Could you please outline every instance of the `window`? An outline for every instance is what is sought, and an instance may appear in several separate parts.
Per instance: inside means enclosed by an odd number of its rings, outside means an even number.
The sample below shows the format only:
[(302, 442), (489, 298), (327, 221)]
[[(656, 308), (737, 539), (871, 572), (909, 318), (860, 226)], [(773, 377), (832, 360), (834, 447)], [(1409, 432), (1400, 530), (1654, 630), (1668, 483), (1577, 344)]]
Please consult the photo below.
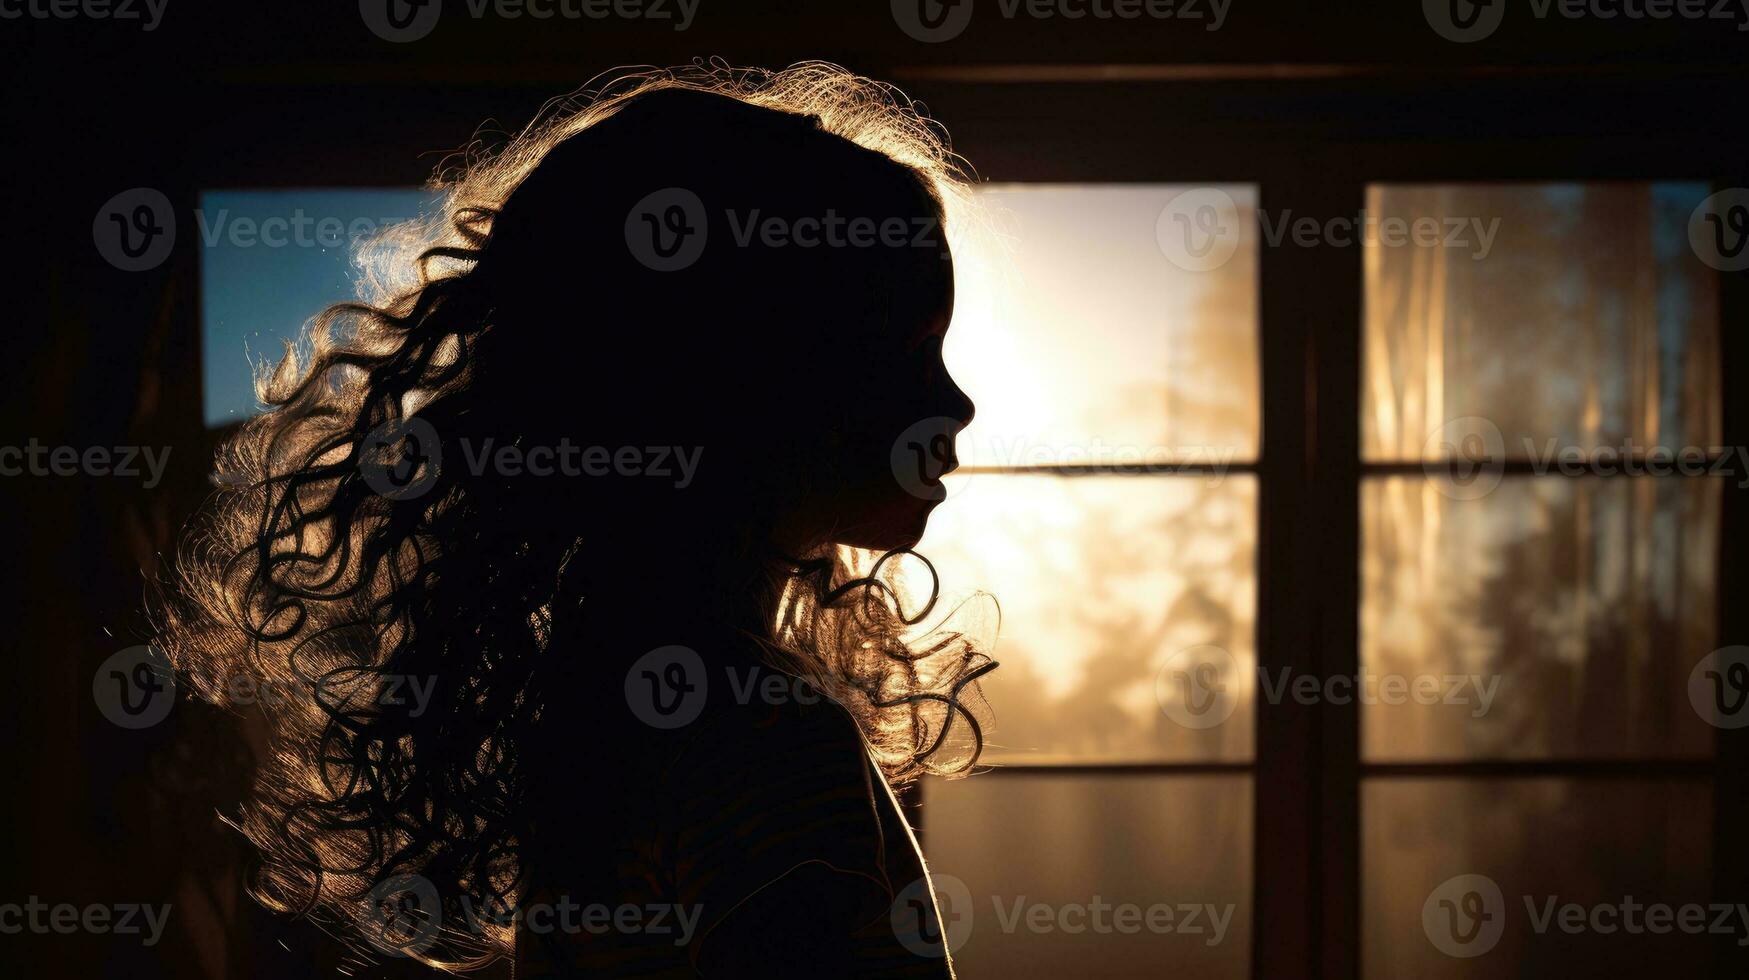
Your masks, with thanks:
[[(1438, 239), (1305, 246), (1267, 236), (1286, 211), (1267, 178), (1255, 184), (1034, 183), (985, 186), (985, 224), (956, 244), (960, 292), (946, 360), (979, 409), (959, 443), (962, 465), (919, 550), (937, 566), (947, 602), (986, 589), (1002, 604), (1001, 668), (984, 681), (997, 718), (979, 778), (926, 783), (916, 812), (964, 977), (1145, 975), (1166, 963), (1177, 976), (1346, 975), (1343, 956), (1368, 978), (1568, 974), (1698, 975), (1707, 959), (1703, 938), (1536, 935), (1525, 903), (1709, 902), (1714, 890), (1717, 731), (1692, 704), (1696, 668), (1718, 644), (1724, 480), (1640, 471), (1658, 453), (1715, 455), (1723, 435), (1719, 277), (1689, 250), (1689, 218), (1711, 188), (1698, 182), (1384, 183), (1351, 188), (1374, 222), (1433, 220)], [(242, 366), (276, 354), (293, 326), (352, 289), (344, 238), (422, 210), (422, 191), (211, 192), (202, 198), (206, 417), (218, 426), (254, 409)], [(1300, 705), (1279, 686), (1283, 668), (1377, 680), (1436, 678), (1440, 698)], [(1211, 227), (1234, 230), (1232, 257), (1205, 268), (1171, 262), (1161, 223), (1187, 192), (1215, 202)], [(1203, 669), (1226, 699), (1206, 721), (1179, 677)], [(1480, 936), (1481, 911), (1506, 924), (1485, 956), (1466, 956)], [(273, 246), (271, 218), (308, 226)], [(1303, 390), (1286, 382), (1312, 362), (1325, 373)]]
[[(1688, 226), (1705, 184), (1646, 183), (1372, 185), (1364, 205), (1374, 222), (1433, 220), (1441, 233), (1419, 243), (1373, 238), (1356, 256), (1356, 391), (1333, 402), (1355, 406), (1357, 523), (1320, 529), (1324, 541), (1348, 539), (1356, 561), (1355, 691), (1348, 703), (1321, 702), (1323, 739), (1351, 723), (1359, 736), (1348, 759), (1315, 756), (1310, 780), (1280, 758), (1258, 757), (1253, 731), (1264, 714), (1292, 710), (1281, 669), (1342, 663), (1255, 650), (1259, 473), (1259, 404), (1292, 395), (1258, 389), (1258, 271), (1309, 261), (1248, 232), (1269, 223), (1252, 188), (1227, 187), (1243, 234), (1232, 262), (1195, 276), (1162, 259), (1147, 228), (1183, 187), (1030, 185), (991, 192), (1016, 221), (1006, 315), (961, 311), (949, 362), (981, 407), (961, 443), (973, 464), (957, 491), (977, 499), (939, 511), (923, 547), (948, 583), (983, 583), (1003, 602), (1002, 668), (985, 685), (998, 717), (987, 777), (927, 785), (920, 813), (932, 870), (948, 878), (943, 911), (969, 902), (971, 929), (948, 933), (964, 975), (1135, 975), (1163, 962), (1186, 977), (1254, 975), (1255, 888), (1294, 889), (1290, 876), (1253, 852), (1263, 779), (1326, 827), (1342, 823), (1341, 774), (1352, 773), (1354, 847), (1326, 829), (1313, 840), (1327, 849), (1307, 915), (1319, 945), (1357, 944), (1364, 977), (1702, 973), (1709, 959), (1705, 936), (1535, 935), (1535, 918), (1553, 905), (1707, 904), (1712, 894), (1714, 729), (1691, 702), (1696, 668), (1716, 646), (1720, 479), (1641, 472), (1658, 451), (1712, 458), (1721, 439), (1718, 277), (1689, 247)], [(1238, 911), (1224, 937), (1074, 932), (1063, 910), (1105, 904), (1229, 904)], [(1182, 451), (1181, 431), (1232, 456), (1225, 480), (1191, 467), (1114, 466), (1063, 457), (1116, 431)], [(1198, 643), (1219, 649), (1220, 686), (1235, 693), (1230, 719), (1207, 728), (1183, 723), (1163, 667)], [(1273, 490), (1285, 512), (1320, 492), (1290, 468)], [(1323, 599), (1326, 554), (1279, 586)], [(1353, 886), (1357, 934), (1314, 907)], [(1437, 699), (1379, 696), (1384, 678), (1436, 684)], [(1290, 645), (1326, 642), (1301, 623), (1276, 624)], [(1134, 372), (1165, 366), (1150, 396), (1129, 388)], [(1498, 938), (1464, 920), (1474, 910), (1505, 925)], [(1558, 462), (1578, 454), (1590, 461), (1572, 476)], [(1124, 403), (1122, 420), (1092, 406)]]
[[(1361, 661), (1366, 674), (1435, 677), (1470, 696), (1361, 707), (1364, 975), (1377, 978), (1481, 976), (1506, 966), (1523, 975), (1701, 975), (1708, 960), (1705, 937), (1536, 934), (1529, 906), (1708, 903), (1710, 893), (1713, 729), (1690, 702), (1690, 675), (1715, 647), (1720, 480), (1657, 467), (1658, 452), (1707, 460), (1720, 444), (1718, 279), (1689, 246), (1688, 220), (1711, 189), (1688, 183), (1373, 185), (1367, 209), (1381, 220), (1438, 218), (1441, 227), (1496, 227), (1490, 247), (1369, 247), (1365, 257)], [(1482, 915), (1505, 927), (1496, 935), (1480, 929)]]
[[(968, 976), (1132, 975), (1144, 964), (1170, 962), (1186, 976), (1245, 977), (1250, 967), (1254, 701), (1243, 684), (1211, 725), (1179, 725), (1161, 707), (1181, 696), (1161, 674), (1180, 651), (1217, 648), (1243, 673), (1254, 663), (1256, 480), (1259, 424), (1255, 190), (1224, 187), (1224, 226), (1242, 230), (1233, 256), (1214, 270), (1192, 271), (1170, 265), (1157, 242), (1157, 221), (1184, 186), (1032, 184), (989, 187), (981, 196), (994, 232), (959, 250), (960, 293), (946, 351), (949, 367), (979, 407), (959, 441), (964, 470), (948, 478), (950, 498), (936, 513), (919, 550), (937, 566), (946, 595), (973, 586), (993, 592), (1002, 609), (1001, 668), (983, 681), (998, 722), (983, 759), (1000, 767), (973, 779), (927, 783), (921, 809), (926, 850), (944, 902), (956, 962)], [(1180, 928), (1158, 928), (1168, 913)]]
[(227, 190), (202, 193), (197, 216), (201, 248), (202, 363), (205, 424), (212, 428), (240, 421), (259, 408), (249, 381), (259, 362), (277, 363), (286, 343), (297, 340), (297, 327), (329, 304), (354, 296), (353, 242), (390, 224), (420, 215), (426, 193), (413, 189), (368, 189)]

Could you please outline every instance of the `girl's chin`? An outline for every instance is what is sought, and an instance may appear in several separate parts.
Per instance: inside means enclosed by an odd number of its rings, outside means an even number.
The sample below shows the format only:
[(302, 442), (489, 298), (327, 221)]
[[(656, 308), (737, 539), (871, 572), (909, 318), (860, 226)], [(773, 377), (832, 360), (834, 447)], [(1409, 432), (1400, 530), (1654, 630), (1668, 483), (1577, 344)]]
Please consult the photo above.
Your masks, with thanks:
[(928, 512), (935, 504), (929, 503), (921, 512), (902, 521), (887, 522), (877, 525), (866, 525), (840, 533), (837, 543), (876, 552), (884, 552), (914, 548), (921, 540), (927, 527)]
[(888, 493), (876, 506), (861, 509), (861, 520), (840, 524), (831, 538), (838, 544), (872, 551), (885, 552), (915, 547), (923, 538), (932, 512), (942, 501), (924, 499), (905, 493), (894, 494)]

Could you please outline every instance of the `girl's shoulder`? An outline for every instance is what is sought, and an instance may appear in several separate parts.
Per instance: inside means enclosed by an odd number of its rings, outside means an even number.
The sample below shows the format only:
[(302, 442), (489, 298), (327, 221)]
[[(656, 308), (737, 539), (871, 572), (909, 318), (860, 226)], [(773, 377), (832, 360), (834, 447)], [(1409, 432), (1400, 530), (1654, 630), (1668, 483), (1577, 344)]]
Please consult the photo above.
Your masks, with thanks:
[(835, 701), (814, 692), (806, 683), (765, 665), (727, 666), (711, 678), (706, 705), (674, 742), (664, 781), (669, 788), (757, 809), (761, 800), (790, 809), (809, 803), (834, 802), (828, 813), (854, 806), (859, 813), (868, 813), (876, 797), (875, 772), (859, 726), (850, 713)]

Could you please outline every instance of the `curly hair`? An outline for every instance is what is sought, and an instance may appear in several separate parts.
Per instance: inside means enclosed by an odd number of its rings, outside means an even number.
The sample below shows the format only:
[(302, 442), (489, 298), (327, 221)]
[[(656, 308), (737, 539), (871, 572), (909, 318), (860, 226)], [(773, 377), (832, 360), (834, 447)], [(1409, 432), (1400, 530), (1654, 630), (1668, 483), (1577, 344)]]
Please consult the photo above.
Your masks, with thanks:
[[(490, 271), (504, 205), (569, 141), (653, 94), (677, 90), (725, 97), (836, 136), (907, 171), (945, 213), (965, 201), (965, 172), (938, 126), (893, 88), (821, 63), (774, 72), (731, 70), (718, 64), (624, 74), (548, 104), (528, 127), (492, 153), (478, 140), (432, 178), (438, 207), (426, 217), (387, 230), (362, 247), (360, 299), (327, 308), (256, 386), (266, 411), (247, 421), (219, 452), (214, 499), (186, 535), (162, 613), (160, 641), (195, 695), (223, 705), (227, 679), (240, 674), (295, 696), (261, 700), (272, 746), (234, 823), (260, 853), (250, 890), (262, 904), (344, 931), (368, 919), (384, 885), (412, 875), (434, 884), (448, 922), (467, 903), (513, 902), (527, 878), (529, 742), (554, 689), (548, 652), (579, 602), (609, 574), (592, 567), (603, 551), (617, 556), (638, 550), (604, 518), (583, 534), (545, 532), (504, 482), (470, 478), (461, 467), (436, 469), (419, 497), (380, 493), (366, 477), (395, 432), (417, 418), (449, 438), (489, 430), (493, 396), (511, 369), (485, 352), (509, 318)], [(851, 713), (888, 779), (898, 785), (927, 772), (961, 774), (975, 764), (982, 741), (976, 679), (994, 666), (974, 639), (940, 613), (933, 568), (909, 551), (879, 555), (822, 541), (787, 559), (712, 566), (739, 579), (709, 582), (696, 601), (711, 615), (738, 601), (779, 612), (748, 632), (770, 664), (815, 682)], [(493, 924), (481, 935), (446, 934), (440, 947), (375, 936), (370, 945), (454, 971), (483, 965), (513, 949), (509, 928)], [(436, 687), (422, 711), (386, 693), (402, 677), (432, 678)], [(739, 528), (736, 547), (753, 556), (758, 528)]]

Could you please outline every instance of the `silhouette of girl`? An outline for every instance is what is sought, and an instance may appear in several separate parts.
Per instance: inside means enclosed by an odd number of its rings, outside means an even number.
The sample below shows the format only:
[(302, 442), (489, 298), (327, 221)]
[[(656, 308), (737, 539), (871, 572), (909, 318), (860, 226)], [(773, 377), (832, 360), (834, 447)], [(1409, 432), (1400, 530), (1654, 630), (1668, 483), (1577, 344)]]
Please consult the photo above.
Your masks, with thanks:
[(269, 908), (306, 915), (378, 952), (460, 970), (512, 957), (522, 975), (950, 975), (923, 863), (891, 790), (927, 772), (965, 772), (982, 746), (975, 679), (995, 665), (937, 611), (933, 571), (914, 552), (973, 407), (945, 370), (940, 350), (954, 301), (944, 224), (965, 196), (962, 174), (940, 131), (891, 87), (814, 63), (772, 74), (704, 68), (624, 76), (599, 91), (557, 101), (498, 153), (473, 152), (437, 179), (443, 212), (374, 242), (364, 299), (329, 308), (258, 389), (269, 411), (248, 422), (221, 453), (215, 505), (186, 541), (161, 640), (201, 696), (222, 703), (224, 679), (243, 674), (297, 696), (262, 700), (273, 744), (234, 823), (261, 852), (252, 891)]

